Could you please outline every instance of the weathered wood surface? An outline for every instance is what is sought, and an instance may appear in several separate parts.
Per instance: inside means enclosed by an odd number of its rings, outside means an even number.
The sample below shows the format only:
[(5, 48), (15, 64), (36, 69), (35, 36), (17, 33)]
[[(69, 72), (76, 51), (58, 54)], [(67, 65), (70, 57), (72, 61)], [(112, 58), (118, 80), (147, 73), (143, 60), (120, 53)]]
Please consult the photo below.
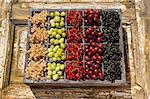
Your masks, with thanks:
[(63, 9), (67, 8), (65, 9), (76, 8), (96, 8), (94, 9), (98, 8), (100, 8), (98, 9), (103, 8), (107, 9), (114, 8), (122, 9), (123, 13), (124, 18), (123, 16), (123, 18), (127, 20), (132, 20), (134, 19), (135, 21), (135, 15), (133, 15), (134, 11), (134, 4), (132, 3), (125, 3), (127, 4), (121, 3), (105, 3), (107, 4), (97, 3), (93, 4), (85, 3), (80, 4), (76, 3), (72, 4), (68, 3), (54, 4), (35, 3), (16, 3), (18, 4), (14, 4), (12, 7), (11, 20), (14, 22), (27, 22), (27, 20), (29, 16), (29, 14), (30, 8), (41, 9), (49, 9), (47, 8), (56, 9), (62, 9), (63, 7)]

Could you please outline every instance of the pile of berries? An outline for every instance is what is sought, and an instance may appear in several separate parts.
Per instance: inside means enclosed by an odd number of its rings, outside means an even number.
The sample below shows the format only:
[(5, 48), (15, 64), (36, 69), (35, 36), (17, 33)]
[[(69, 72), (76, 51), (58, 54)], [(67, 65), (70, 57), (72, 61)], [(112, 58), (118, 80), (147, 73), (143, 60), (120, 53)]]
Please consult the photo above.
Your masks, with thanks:
[(67, 62), (66, 65), (65, 72), (67, 76), (66, 77), (67, 79), (72, 80), (81, 80), (82, 79), (83, 80), (84, 79), (84, 75), (83, 62), (79, 61), (74, 61), (76, 62)]
[(71, 29), (66, 31), (67, 35), (67, 43), (78, 43), (82, 42), (83, 35), (82, 30), (82, 28), (80, 27), (77, 28), (73, 27)]
[(119, 37), (120, 39), (119, 32), (120, 31), (116, 30), (112, 29), (114, 28), (109, 27), (105, 27), (101, 30), (103, 30), (103, 41), (106, 42), (115, 43), (119, 43)]
[(113, 10), (111, 11), (101, 11), (102, 19), (103, 22), (103, 26), (111, 27), (115, 30), (118, 30), (119, 26), (120, 28), (120, 23), (121, 19), (120, 21), (120, 16), (118, 12)]
[[(93, 42), (89, 45), (85, 45), (85, 57), (84, 57), (86, 61), (88, 61), (92, 60), (96, 62), (96, 63), (101, 63), (102, 59), (102, 51), (103, 45), (101, 44), (97, 44), (94, 42)], [(101, 62), (99, 62), (99, 61), (100, 61)]]
[(101, 43), (103, 41), (102, 38), (102, 34), (99, 27), (98, 27), (94, 25), (93, 27), (90, 27), (86, 29), (83, 36), (84, 36), (84, 39), (86, 43), (89, 42), (96, 42)]
[(68, 11), (67, 14), (67, 18), (66, 19), (67, 23), (69, 26), (73, 26), (77, 27), (82, 25), (82, 12), (81, 11), (71, 10), (73, 11)]
[(119, 37), (120, 39), (119, 33), (120, 21), (120, 17), (117, 11), (102, 11), (101, 15), (102, 14), (103, 27), (102, 31), (103, 29), (103, 34), (104, 34), (103, 38), (105, 42), (115, 43), (119, 43)]
[(84, 19), (85, 25), (89, 26), (90, 25), (97, 25), (97, 26), (101, 25), (100, 18), (100, 11), (99, 10), (87, 9), (85, 10), (84, 11)]
[(87, 61), (85, 67), (85, 78), (89, 80), (91, 79), (98, 80), (96, 79), (104, 80), (105, 78), (104, 79), (104, 74), (102, 73), (101, 66), (103, 65), (100, 65), (91, 61)]
[(83, 52), (83, 48), (81, 44), (75, 43), (68, 43), (66, 49), (66, 60), (82, 60)]

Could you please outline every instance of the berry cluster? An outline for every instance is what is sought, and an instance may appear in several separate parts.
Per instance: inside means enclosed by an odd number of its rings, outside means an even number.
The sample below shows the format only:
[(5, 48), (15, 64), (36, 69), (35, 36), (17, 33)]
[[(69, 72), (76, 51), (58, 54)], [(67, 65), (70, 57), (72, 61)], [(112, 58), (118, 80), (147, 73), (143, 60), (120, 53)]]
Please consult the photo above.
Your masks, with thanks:
[(105, 61), (103, 62), (104, 66), (104, 71), (106, 80), (112, 81), (117, 80), (121, 80), (121, 73), (122, 75), (121, 69), (121, 65), (119, 64), (122, 64), (118, 61), (112, 60), (108, 60), (110, 61)]
[(31, 23), (33, 27), (43, 27), (47, 25), (48, 21), (48, 15), (49, 15), (47, 11), (41, 11), (40, 13), (34, 12), (32, 17), (31, 18)]
[(67, 79), (72, 80), (81, 80), (82, 79), (83, 80), (84, 79), (84, 75), (83, 62), (79, 61), (75, 61), (77, 62), (67, 62), (66, 65), (65, 72), (67, 76), (66, 77)]
[(66, 60), (82, 60), (83, 50), (82, 51), (83, 48), (81, 44), (75, 43), (69, 43), (67, 44), (66, 53)]
[(61, 63), (52, 62), (54, 63), (48, 63), (47, 66), (48, 64), (47, 70), (48, 70), (47, 74), (47, 78), (48, 80), (53, 79), (54, 80), (63, 79), (64, 78), (63, 73), (63, 69), (64, 71), (65, 65), (63, 64), (59, 64)]
[(56, 44), (54, 45), (60, 44), (65, 42), (66, 32), (65, 34), (65, 29), (63, 28), (59, 29), (55, 28), (51, 28), (48, 32), (49, 35), (51, 39), (50, 40), (50, 44)]
[(81, 27), (77, 28), (73, 27), (71, 29), (66, 31), (67, 35), (67, 43), (81, 43), (82, 41), (83, 36), (82, 32), (82, 28)]
[(102, 38), (102, 34), (100, 30), (100, 28), (95, 25), (92, 27), (90, 27), (86, 29), (83, 36), (84, 36), (84, 39), (86, 43), (89, 42), (98, 42), (99, 43), (103, 41)]
[(102, 46), (103, 48), (102, 44), (97, 44), (94, 42), (93, 42), (89, 45), (85, 45), (85, 57), (84, 57), (86, 61), (88, 61), (92, 60), (96, 62), (98, 63), (102, 63), (101, 62), (97, 62), (98, 61), (102, 61)]
[(64, 18), (66, 14), (65, 12), (61, 12), (55, 11), (57, 12), (52, 12), (50, 13), (51, 21), (50, 19), (51, 27), (58, 27), (56, 28), (60, 27), (64, 27), (65, 23), (64, 21), (65, 19)]
[(113, 10), (111, 11), (103, 11), (101, 12), (103, 24), (103, 26), (111, 27), (115, 30), (119, 30), (118, 29), (120, 26), (120, 16), (118, 12)]
[(119, 48), (120, 45), (116, 44), (107, 44), (105, 45), (104, 46), (104, 53), (103, 51), (104, 59), (107, 60), (112, 60), (121, 61), (122, 54), (120, 49)]
[(119, 43), (119, 38), (120, 38), (119, 34), (119, 30), (118, 30), (120, 26), (120, 17), (118, 13), (119, 12), (113, 11), (102, 11), (102, 19), (104, 28), (103, 26), (103, 32), (104, 36), (103, 37), (104, 41), (114, 43)]
[(119, 43), (120, 36), (119, 35), (119, 31), (117, 30), (112, 29), (114, 28), (109, 27), (105, 27), (101, 30), (103, 30), (103, 41), (105, 42), (118, 43)]
[(48, 47), (48, 55), (49, 59), (56, 62), (56, 61), (60, 61), (63, 60), (64, 62), (65, 58), (64, 50), (65, 48), (65, 44), (62, 43), (62, 45), (61, 43), (59, 47), (59, 45), (53, 46), (55, 45), (51, 45), (49, 49)]
[(99, 26), (101, 24), (100, 19), (100, 11), (99, 10), (88, 9), (84, 10), (84, 17), (85, 21), (84, 19), (85, 25), (89, 26), (90, 25), (95, 25)]
[(104, 77), (104, 73), (103, 75), (102, 71), (100, 67), (102, 66), (98, 64), (91, 61), (87, 61), (85, 67), (85, 78), (89, 80), (92, 79), (97, 80), (98, 79), (102, 80), (106, 79)]
[(73, 11), (68, 11), (67, 14), (67, 18), (66, 19), (67, 23), (69, 26), (73, 26), (77, 27), (82, 25), (82, 12), (81, 11), (71, 10)]

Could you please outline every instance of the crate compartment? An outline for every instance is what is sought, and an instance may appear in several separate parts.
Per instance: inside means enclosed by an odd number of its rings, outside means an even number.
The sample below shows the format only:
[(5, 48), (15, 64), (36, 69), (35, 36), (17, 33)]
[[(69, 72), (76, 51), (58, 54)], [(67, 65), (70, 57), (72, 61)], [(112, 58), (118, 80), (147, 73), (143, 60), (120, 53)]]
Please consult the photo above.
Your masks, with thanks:
[(65, 76), (67, 80), (77, 81), (78, 80), (79, 81), (84, 80), (84, 70), (83, 61), (67, 61), (66, 63), (65, 72)]
[(92, 25), (100, 26), (101, 24), (101, 19), (100, 10), (98, 9), (85, 9), (84, 12), (84, 25), (87, 26), (94, 26)]
[(66, 46), (67, 46), (66, 49), (66, 60), (71, 61), (78, 61), (83, 60), (83, 44), (71, 43), (67, 43)]
[[(48, 45), (46, 57), (47, 58), (47, 62), (61, 62), (61, 63), (65, 61), (66, 56), (65, 52), (65, 48), (66, 46), (64, 42), (63, 44), (55, 45)], [(55, 58), (54, 59), (54, 57), (55, 57)]]
[(71, 9), (67, 11), (67, 15), (66, 20), (67, 26), (72, 26), (76, 27), (84, 25), (83, 24), (83, 10)]
[[(35, 81), (25, 78), (24, 77), (24, 82), (28, 84), (38, 84), (40, 83), (56, 85), (59, 84), (63, 86), (70, 84), (72, 86), (112, 86), (116, 85), (125, 84), (125, 72), (124, 55), (122, 34), (121, 15), (121, 11), (117, 9), (101, 9), (103, 10), (96, 9), (92, 10), (95, 12), (99, 12), (99, 15), (98, 24), (94, 23), (94, 24), (88, 24), (84, 21), (88, 19), (85, 14), (85, 10), (88, 10), (86, 9), (64, 9), (66, 10), (58, 9), (33, 9), (30, 14), (32, 16), (34, 12), (39, 13), (42, 11), (46, 10), (48, 12), (48, 16), (46, 22), (49, 22), (43, 27), (46, 27), (47, 31), (49, 31), (53, 28), (55, 28), (59, 29), (64, 28), (66, 33), (66, 39), (64, 36), (64, 44), (69, 45), (79, 44), (81, 47), (82, 52), (80, 56), (75, 59), (68, 59), (64, 60), (56, 61), (56, 63), (60, 63), (65, 65), (65, 69), (61, 71), (64, 78), (55, 80), (51, 79), (47, 79), (48, 73), (50, 74), (46, 68), (46, 70), (44, 76), (44, 80), (41, 80)], [(82, 69), (84, 72), (82, 76), (81, 78), (78, 76), (76, 76), (80, 78), (69, 78), (67, 73), (65, 71), (67, 67), (67, 63), (71, 63), (78, 62), (78, 61), (82, 62), (83, 65), (81, 65)], [(51, 16), (51, 12), (66, 12), (66, 16), (63, 16), (64, 22), (64, 26), (60, 27), (61, 26), (55, 27), (51, 26), (51, 23), (53, 19)], [(49, 33), (48, 40), (42, 44), (46, 47), (47, 51), (45, 56), (46, 66), (48, 69), (48, 64), (53, 63), (53, 59), (49, 58), (48, 55), (48, 51), (51, 45), (52, 46), (56, 46), (61, 44), (57, 44), (51, 43), (52, 41), (51, 33)], [(87, 53), (86, 52), (87, 46), (93, 45), (91, 44), (95, 45), (99, 45), (98, 49), (94, 47), (90, 50), (97, 49), (97, 51), (94, 55), (101, 56), (96, 58), (92, 56), (88, 59), (85, 57), (89, 54)], [(74, 37), (73, 36), (71, 40), (67, 41), (68, 37), (68, 33), (69, 34), (79, 28), (83, 29), (80, 31), (83, 37), (82, 37), (77, 41), (76, 42)], [(94, 73), (98, 71), (99, 71), (98, 77), (89, 77), (91, 78), (90, 80), (88, 76), (87, 78), (85, 72), (90, 73), (87, 69), (91, 70), (93, 74)], [(92, 38), (91, 31), (88, 36), (86, 32), (88, 28), (92, 28), (95, 33)], [(109, 54), (111, 46), (112, 45), (113, 46), (117, 45), (116, 50), (112, 51), (113, 52)], [(120, 70), (115, 68), (110, 69), (109, 67), (111, 67), (111, 63), (115, 65), (117, 65)], [(26, 59), (25, 70), (29, 63), (28, 59), (28, 55), (26, 55)], [(79, 21), (78, 21), (73, 18), (74, 14), (70, 15), (70, 12), (71, 13), (77, 13), (79, 14), (75, 15)], [(66, 57), (68, 56), (67, 47), (66, 48), (63, 52)], [(29, 32), (33, 26), (29, 20)], [(29, 49), (29, 37), (28, 35), (27, 50)], [(92, 62), (92, 65), (88, 66), (87, 65), (88, 62)], [(112, 17), (110, 20), (110, 16), (115, 15), (116, 13), (117, 15)], [(112, 75), (112, 74), (117, 75), (116, 77), (112, 77)], [(86, 37), (89, 37), (89, 39), (85, 41)], [(120, 57), (114, 56), (118, 54), (120, 55)], [(91, 67), (99, 68), (95, 70)], [(114, 78), (110, 80), (110, 77)], [(114, 23), (110, 21), (115, 21)], [(30, 35), (30, 32), (27, 34)], [(99, 58), (98, 62), (97, 58)], [(106, 66), (109, 64), (110, 66)], [(94, 41), (96, 44), (93, 43)], [(96, 15), (93, 16), (96, 17)], [(69, 14), (70, 16), (68, 17)], [(69, 35), (72, 36), (74, 35)], [(117, 71), (115, 72), (112, 71)], [(94, 18), (93, 21), (94, 22)]]
[(109, 9), (105, 10), (101, 10), (102, 20), (103, 27), (104, 26), (112, 27), (114, 30), (118, 30), (118, 28), (120, 28), (121, 22), (121, 18), (120, 14), (121, 16), (120, 10), (116, 9)]
[(32, 26), (43, 27), (47, 27), (48, 25), (49, 20), (50, 16), (49, 18), (49, 12), (48, 14), (47, 10), (32, 10), (32, 12), (30, 12), (30, 16), (32, 16), (31, 21), (28, 21), (31, 23), (28, 23)]
[[(88, 80), (100, 80), (104, 81), (105, 80), (105, 76), (104, 76), (102, 68), (102, 64), (101, 63), (99, 64), (95, 63), (97, 62), (92, 61), (89, 61), (85, 62), (85, 79)], [(90, 65), (91, 64), (93, 65)]]
[(65, 79), (64, 78), (64, 74), (65, 64), (64, 63), (56, 62), (49, 62), (48, 64), (47, 62), (46, 74), (46, 78), (47, 80), (51, 80), (52, 82), (52, 80), (56, 81), (57, 79), (57, 81)]
[(102, 38), (104, 42), (117, 43), (119, 43), (120, 36), (119, 35), (119, 30), (114, 30), (113, 28), (103, 27), (103, 31), (102, 29), (103, 33), (103, 38)]
[(84, 35), (83, 35), (85, 43), (95, 42), (99, 43), (103, 42), (102, 35), (103, 35), (101, 31), (101, 27), (97, 26), (99, 27), (96, 26), (94, 27), (85, 27)]
[(57, 11), (50, 11), (50, 27), (53, 28), (60, 28), (65, 27), (65, 20), (66, 12), (64, 11), (59, 10)]
[(70, 27), (69, 29), (68, 27), (66, 31), (67, 35), (67, 42), (65, 43), (83, 43), (83, 28), (81, 27), (76, 28), (74, 27)]

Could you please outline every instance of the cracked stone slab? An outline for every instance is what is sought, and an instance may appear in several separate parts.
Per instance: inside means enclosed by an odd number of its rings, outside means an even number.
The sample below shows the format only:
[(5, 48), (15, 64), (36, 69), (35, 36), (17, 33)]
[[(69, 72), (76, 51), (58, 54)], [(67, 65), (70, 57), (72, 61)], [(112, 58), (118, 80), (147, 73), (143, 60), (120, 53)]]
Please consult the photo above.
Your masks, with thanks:
[(19, 99), (17, 98), (22, 99), (36, 99), (29, 87), (30, 86), (28, 86), (24, 84), (10, 84), (9, 86), (2, 91), (2, 98), (5, 99), (12, 99), (16, 98)]
[(15, 31), (15, 36), (14, 43), (13, 54), (11, 68), (11, 74), (10, 81), (11, 83), (18, 82), (23, 82), (24, 69), (25, 61), (26, 46), (27, 36), (27, 31), (28, 33), (27, 28), (26, 26), (16, 26)]
[(7, 45), (8, 37), (9, 25), (6, 25), (10, 22), (6, 19), (4, 19), (3, 21), (2, 19), (0, 30), (0, 88), (2, 88), (3, 80), (5, 69), (5, 61), (6, 57)]

